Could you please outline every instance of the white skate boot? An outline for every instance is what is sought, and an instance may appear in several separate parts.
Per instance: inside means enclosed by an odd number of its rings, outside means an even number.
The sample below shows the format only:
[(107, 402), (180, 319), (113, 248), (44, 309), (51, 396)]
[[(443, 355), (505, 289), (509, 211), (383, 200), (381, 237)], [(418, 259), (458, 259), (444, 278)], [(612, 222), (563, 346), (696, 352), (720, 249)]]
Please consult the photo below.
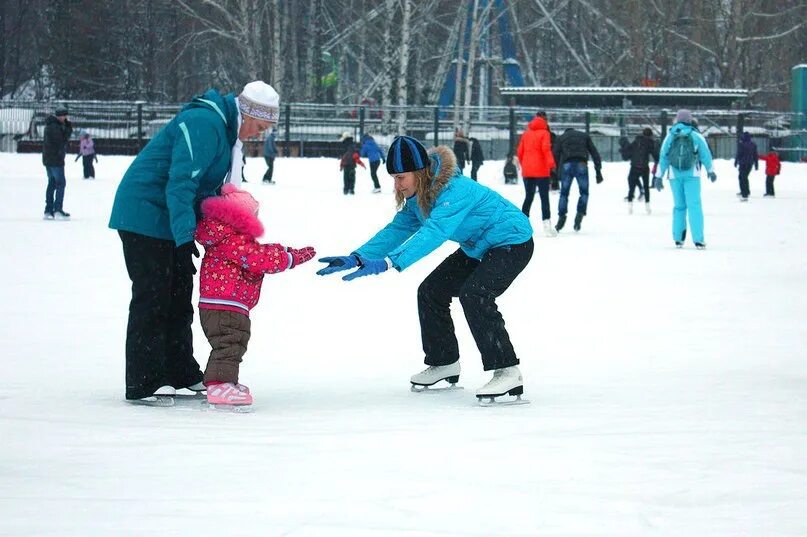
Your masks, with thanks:
[(633, 201), (629, 201), (628, 204), (628, 214), (631, 215), (633, 214)]
[(645, 205), (645, 211), (647, 215), (650, 215), (651, 213), (651, 207), (649, 202), (646, 202)]
[[(520, 399), (523, 392), (523, 378), (517, 366), (503, 368), (494, 370), (492, 379), (485, 385), (477, 390), (476, 395), (479, 401), (482, 406), (488, 406), (500, 404), (526, 404), (530, 401)], [(515, 396), (516, 399), (498, 402), (495, 398), (506, 395)]]
[(127, 400), (128, 403), (132, 404), (159, 407), (169, 407), (174, 405), (174, 398), (176, 394), (176, 391), (172, 386), (166, 385), (156, 389), (153, 395), (133, 400)]
[(447, 388), (439, 388), (436, 390), (457, 389), (462, 389), (455, 386), (459, 379), (460, 371), (460, 365), (458, 361), (451, 364), (443, 366), (429, 366), (423, 371), (412, 376), (410, 380), (412, 385), (410, 389), (414, 392), (419, 392), (431, 390), (434, 391), (431, 387), (437, 383), (444, 380), (451, 385)]
[(545, 236), (550, 237), (555, 237), (559, 234), (552, 224), (550, 219), (545, 219), (547, 220), (543, 220), (543, 227)]

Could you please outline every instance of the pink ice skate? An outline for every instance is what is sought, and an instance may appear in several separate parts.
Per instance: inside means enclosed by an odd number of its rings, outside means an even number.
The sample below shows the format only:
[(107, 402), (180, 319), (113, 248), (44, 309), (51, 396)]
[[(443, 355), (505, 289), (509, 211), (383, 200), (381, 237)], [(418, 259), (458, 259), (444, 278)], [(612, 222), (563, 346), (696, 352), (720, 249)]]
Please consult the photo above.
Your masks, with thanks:
[(207, 400), (210, 406), (215, 409), (236, 412), (250, 412), (253, 399), (247, 387), (241, 384), (225, 383), (211, 385), (207, 387)]

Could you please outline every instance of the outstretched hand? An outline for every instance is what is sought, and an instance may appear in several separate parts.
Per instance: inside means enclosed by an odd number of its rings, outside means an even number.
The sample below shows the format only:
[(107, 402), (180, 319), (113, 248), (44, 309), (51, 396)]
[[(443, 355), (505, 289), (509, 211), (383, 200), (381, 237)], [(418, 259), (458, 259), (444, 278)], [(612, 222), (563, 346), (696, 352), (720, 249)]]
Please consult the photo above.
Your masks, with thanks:
[(293, 268), (312, 259), (316, 254), (315, 248), (308, 246), (301, 249), (287, 248), (287, 252), (291, 255), (292, 262), (289, 268)]
[(354, 255), (349, 256), (344, 256), (322, 257), (318, 261), (329, 265), (317, 271), (316, 275), (328, 275), (333, 273), (352, 269), (359, 266), (358, 257)]
[(342, 279), (345, 281), (350, 281), (360, 277), (379, 274), (384, 272), (389, 269), (391, 265), (387, 259), (367, 259), (361, 256), (358, 256), (359, 264), (359, 269), (349, 274), (345, 275)]

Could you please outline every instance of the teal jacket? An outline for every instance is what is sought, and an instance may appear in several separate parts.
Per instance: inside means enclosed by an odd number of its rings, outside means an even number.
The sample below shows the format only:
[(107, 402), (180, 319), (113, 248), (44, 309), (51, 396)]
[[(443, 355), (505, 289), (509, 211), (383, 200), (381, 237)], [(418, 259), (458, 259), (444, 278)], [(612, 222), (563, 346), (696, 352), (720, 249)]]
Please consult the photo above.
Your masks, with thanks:
[[(700, 178), (700, 164), (703, 164), (707, 172), (713, 171), (713, 164), (711, 152), (704, 137), (691, 126), (685, 123), (676, 123), (670, 130), (663, 142), (660, 151), (659, 168), (657, 174), (660, 177), (664, 177), (665, 172), (670, 169), (672, 173), (672, 179), (681, 179), (687, 177)], [(692, 137), (696, 152), (696, 162), (694, 167), (690, 170), (677, 170), (670, 165), (668, 153), (673, 139), (678, 132), (688, 133)]]
[(159, 239), (173, 240), (178, 247), (193, 240), (197, 222), (198, 208), (203, 199), (215, 195), (231, 168), (231, 151), (236, 141), (238, 130), (238, 111), (233, 94), (221, 95), (211, 88), (202, 95), (194, 97), (141, 151), (127, 170), (117, 189), (109, 224), (109, 228), (132, 232)]
[(429, 155), (436, 180), (432, 183), (437, 195), (429, 216), (425, 218), (418, 204), (416, 195), (409, 199), (389, 224), (355, 252), (366, 258), (379, 258), (389, 257), (395, 269), (402, 271), (449, 240), (458, 243), (465, 254), (476, 259), (481, 259), (490, 249), (524, 243), (532, 237), (533, 231), (528, 218), (514, 205), (495, 191), (459, 174), (454, 155), (448, 148), (438, 147), (430, 150)]

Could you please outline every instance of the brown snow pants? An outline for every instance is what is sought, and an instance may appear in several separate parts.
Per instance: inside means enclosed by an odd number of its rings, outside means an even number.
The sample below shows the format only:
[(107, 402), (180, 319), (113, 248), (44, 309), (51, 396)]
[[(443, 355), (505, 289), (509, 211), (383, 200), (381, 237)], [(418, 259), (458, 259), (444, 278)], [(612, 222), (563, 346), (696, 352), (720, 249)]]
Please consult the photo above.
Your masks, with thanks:
[(248, 315), (230, 311), (202, 309), (200, 307), (199, 313), (203, 331), (212, 348), (204, 375), (204, 382), (229, 382), (238, 383), (239, 366), (246, 351), (251, 332), (251, 324)]

